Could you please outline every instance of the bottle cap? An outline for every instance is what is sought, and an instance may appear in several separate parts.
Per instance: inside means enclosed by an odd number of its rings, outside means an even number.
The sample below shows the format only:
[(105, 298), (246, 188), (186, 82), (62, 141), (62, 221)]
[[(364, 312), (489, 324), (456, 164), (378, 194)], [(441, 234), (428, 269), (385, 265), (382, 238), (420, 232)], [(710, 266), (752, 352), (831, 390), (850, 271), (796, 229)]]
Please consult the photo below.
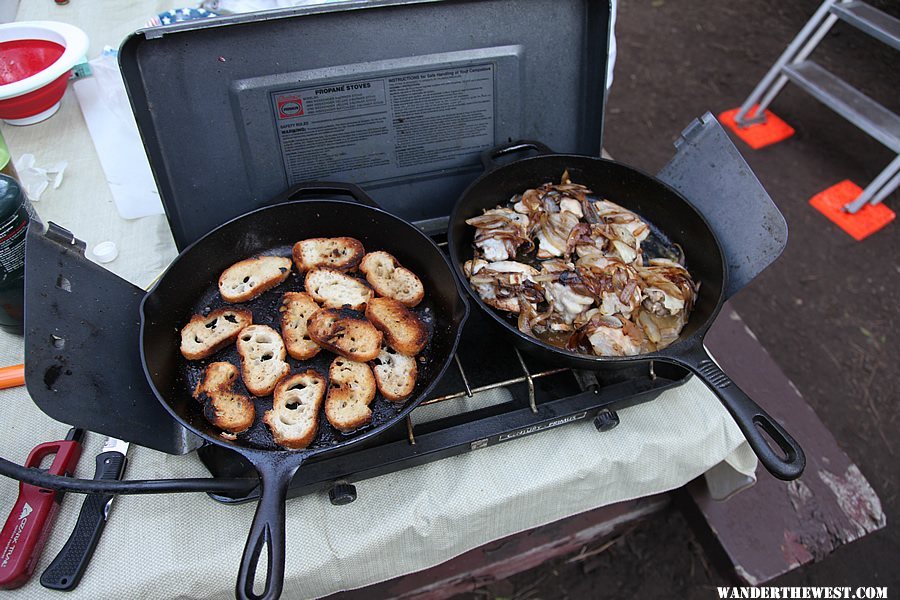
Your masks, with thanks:
[(111, 241), (104, 241), (94, 246), (91, 252), (99, 263), (108, 263), (116, 259), (118, 255), (118, 250), (116, 244)]

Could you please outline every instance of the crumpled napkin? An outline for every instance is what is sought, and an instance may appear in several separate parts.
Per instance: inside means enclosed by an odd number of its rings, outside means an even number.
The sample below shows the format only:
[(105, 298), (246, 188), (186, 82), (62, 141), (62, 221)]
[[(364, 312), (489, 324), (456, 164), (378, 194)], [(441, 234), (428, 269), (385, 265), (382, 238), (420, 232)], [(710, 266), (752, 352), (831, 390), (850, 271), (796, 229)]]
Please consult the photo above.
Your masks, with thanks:
[(22, 154), (15, 162), (15, 168), (19, 176), (19, 180), (23, 187), (29, 200), (33, 202), (40, 200), (41, 196), (50, 184), (52, 177), (53, 189), (58, 189), (63, 180), (64, 171), (68, 165), (67, 161), (62, 161), (44, 168), (35, 166), (35, 156), (31, 154)]

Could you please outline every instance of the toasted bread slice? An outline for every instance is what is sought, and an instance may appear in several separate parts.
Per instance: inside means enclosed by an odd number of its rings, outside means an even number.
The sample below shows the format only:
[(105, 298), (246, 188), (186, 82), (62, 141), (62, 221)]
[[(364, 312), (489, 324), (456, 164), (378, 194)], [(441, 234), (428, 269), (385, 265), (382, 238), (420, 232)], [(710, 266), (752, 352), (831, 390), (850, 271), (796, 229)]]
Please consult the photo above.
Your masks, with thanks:
[(280, 308), (281, 316), (281, 331), (289, 355), (298, 360), (307, 360), (313, 357), (320, 351), (320, 347), (309, 337), (307, 324), (310, 317), (320, 308), (310, 295), (304, 292), (286, 292)]
[(255, 410), (252, 400), (247, 396), (231, 392), (225, 392), (208, 397), (210, 401), (203, 403), (203, 413), (205, 418), (216, 427), (229, 433), (236, 434), (247, 430), (253, 423), (255, 416)]
[(212, 424), (218, 428), (233, 434), (239, 433), (249, 428), (253, 423), (255, 416), (255, 407), (250, 398), (245, 395), (236, 393), (233, 388), (238, 375), (237, 367), (227, 362), (213, 362), (206, 367), (203, 378), (198, 382), (193, 395), (203, 406), (204, 417)]
[(327, 383), (325, 377), (311, 369), (304, 372), (287, 376), (277, 384), (274, 394), (273, 409), (266, 411), (263, 420), (272, 432), (275, 442), (284, 447), (292, 449), (306, 448), (315, 438), (318, 425), (319, 412), (326, 393)]
[(369, 405), (376, 395), (376, 382), (371, 370), (367, 364), (338, 357), (331, 364), (329, 371), (330, 382), (325, 403), (325, 413), (328, 420), (335, 428), (343, 432), (352, 431), (370, 422), (372, 415)]
[(366, 362), (375, 358), (378, 354), (383, 336), (370, 322), (365, 319), (356, 317), (336, 309), (320, 309), (310, 318), (308, 332), (311, 338), (320, 346), (350, 360)]
[(284, 343), (280, 335), (273, 328), (263, 325), (251, 325), (243, 330), (238, 337), (236, 344), (237, 349), (240, 355), (242, 377), (246, 387), (254, 396), (265, 396), (271, 394), (279, 380), (289, 372), (289, 365), (284, 361), (286, 354)]
[(360, 269), (366, 276), (367, 281), (379, 295), (392, 298), (409, 307), (413, 307), (420, 303), (424, 296), (424, 287), (420, 279), (411, 271), (401, 266), (392, 254), (382, 251), (375, 251), (365, 255), (360, 265)]
[(220, 277), (218, 285), (221, 296), (227, 302), (233, 303), (246, 302), (285, 281), (291, 272), (291, 262), (289, 258), (274, 256), (263, 256), (255, 258), (247, 259), (234, 264), (225, 270)]
[(391, 298), (383, 297), (373, 299), (367, 304), (366, 316), (375, 327), (383, 333), (388, 345), (400, 353), (409, 356), (415, 356), (423, 350), (428, 341), (428, 330), (423, 322), (403, 304)]
[(366, 252), (360, 240), (350, 237), (336, 237), (334, 238), (313, 238), (300, 241), (293, 245), (292, 254), (297, 270), (302, 273), (317, 267), (327, 267), (341, 271), (355, 271)]
[(403, 355), (389, 348), (383, 348), (375, 360), (374, 372), (377, 388), (386, 399), (395, 402), (402, 402), (411, 395), (415, 387), (417, 375), (417, 363), (414, 357)]
[(202, 377), (195, 387), (193, 394), (194, 398), (200, 401), (203, 394), (209, 395), (221, 392), (227, 392), (232, 391), (234, 383), (238, 376), (239, 372), (238, 368), (234, 365), (228, 362), (211, 362), (205, 369)]
[(306, 275), (305, 282), (305, 288), (315, 301), (321, 304), (326, 308), (339, 308), (346, 307), (356, 310), (362, 310), (373, 295), (371, 288), (361, 280), (333, 269), (320, 267), (309, 270)]
[(252, 314), (249, 310), (233, 309), (221, 309), (210, 312), (207, 316), (193, 315), (188, 323), (181, 331), (181, 342), (180, 349), (183, 356), (189, 360), (196, 360), (208, 357), (227, 345), (233, 342), (242, 329), (252, 324)]

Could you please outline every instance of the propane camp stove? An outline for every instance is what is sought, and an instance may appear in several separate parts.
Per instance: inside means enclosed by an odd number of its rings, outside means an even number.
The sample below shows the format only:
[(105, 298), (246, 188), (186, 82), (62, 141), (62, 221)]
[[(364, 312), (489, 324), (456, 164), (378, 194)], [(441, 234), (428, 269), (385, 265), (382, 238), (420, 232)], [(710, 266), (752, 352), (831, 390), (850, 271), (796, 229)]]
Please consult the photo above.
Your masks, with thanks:
[[(327, 490), (335, 503), (353, 501), (355, 482), (533, 434), (565, 436), (566, 425), (592, 419), (601, 431), (617, 425), (616, 410), (655, 399), (661, 392), (684, 383), (689, 375), (683, 369), (662, 362), (623, 363), (621, 370), (600, 373), (573, 371), (516, 352), (491, 318), (471, 310), (455, 359), (429, 399), (412, 412), (409, 419), (375, 438), (323, 459), (310, 459), (295, 476), (290, 496)], [(33, 295), (45, 301), (29, 304), (31, 329), (26, 341), (26, 377), (32, 399), (46, 414), (61, 421), (175, 455), (197, 450), (207, 468), (216, 478), (254, 477), (250, 465), (228, 450), (203, 445), (201, 439), (175, 422), (147, 386), (140, 355), (140, 304), (145, 292), (86, 259), (82, 244), (69, 232), (51, 223), (45, 232), (29, 230), (27, 251), (32, 258), (26, 278)], [(708, 114), (690, 124), (676, 145), (678, 152), (658, 176), (689, 196), (709, 220), (720, 224), (728, 233), (726, 240), (732, 295), (759, 271), (758, 264), (748, 264), (743, 247), (763, 256), (777, 255), (784, 242), (784, 230), (760, 234), (775, 223), (766, 212), (773, 204), (715, 119)], [(717, 199), (728, 196), (755, 214), (749, 221), (763, 224), (754, 229), (728, 219)], [(446, 231), (446, 216), (416, 222), (429, 234)], [(233, 503), (257, 498), (258, 488), (233, 496), (215, 495), (216, 500)], [(116, 369), (97, 369), (98, 357), (114, 357)], [(95, 323), (118, 323), (123, 326), (101, 330)], [(124, 399), (110, 411), (109, 398)], [(65, 377), (46, 378), (64, 367)], [(64, 345), (59, 339), (62, 330), (67, 332)]]
[[(686, 370), (670, 364), (651, 361), (625, 367), (618, 371), (599, 373), (562, 368), (519, 352), (482, 311), (472, 311), (466, 323), (454, 361), (431, 395), (401, 423), (366, 444), (356, 445), (342, 454), (306, 462), (294, 477), (289, 498), (315, 492), (327, 492), (332, 503), (340, 506), (356, 499), (355, 482), (535, 434), (565, 436), (565, 425), (592, 420), (599, 433), (619, 426), (618, 410), (655, 399), (661, 392), (682, 385), (690, 375)], [(198, 449), (199, 458), (215, 477), (255, 477), (255, 469), (238, 455), (218, 446), (210, 445)], [(416, 223), (434, 236), (439, 246), (445, 248), (444, 233), (447, 225), (436, 222)], [(239, 503), (258, 499), (259, 487), (239, 496), (211, 495), (214, 499), (227, 503)]]

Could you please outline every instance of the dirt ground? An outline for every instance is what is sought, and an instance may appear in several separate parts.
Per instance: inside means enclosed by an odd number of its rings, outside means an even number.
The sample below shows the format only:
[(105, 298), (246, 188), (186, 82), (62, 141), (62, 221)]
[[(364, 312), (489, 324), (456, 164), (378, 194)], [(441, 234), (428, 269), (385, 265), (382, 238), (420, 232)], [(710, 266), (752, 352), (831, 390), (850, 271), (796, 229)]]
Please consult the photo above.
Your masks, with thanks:
[[(846, 178), (864, 187), (892, 158), (891, 152), (802, 92), (788, 85), (771, 108), (797, 130), (794, 138), (757, 152), (736, 141), (749, 163), (787, 219), (791, 236), (783, 257), (733, 300), (740, 314), (871, 483), (881, 500), (889, 523), (884, 530), (842, 548), (819, 563), (799, 569), (775, 581), (772, 585), (888, 585), (892, 598), (900, 589), (900, 507), (898, 470), (900, 414), (900, 351), (894, 337), (900, 328), (900, 219), (859, 244), (808, 205), (810, 196)], [(655, 173), (673, 154), (672, 142), (693, 117), (738, 106), (819, 5), (819, 0), (695, 2), (668, 0), (621, 0), (617, 33), (619, 57), (608, 105), (604, 145), (617, 159)], [(710, 567), (684, 518), (674, 509), (641, 525), (592, 561), (575, 563), (559, 560), (479, 591), (473, 598), (711, 598), (726, 579)], [(900, 54), (839, 22), (811, 58), (896, 112), (900, 112)], [(900, 2), (869, 2), (900, 17)], [(900, 211), (900, 192), (885, 201), (894, 211)]]

